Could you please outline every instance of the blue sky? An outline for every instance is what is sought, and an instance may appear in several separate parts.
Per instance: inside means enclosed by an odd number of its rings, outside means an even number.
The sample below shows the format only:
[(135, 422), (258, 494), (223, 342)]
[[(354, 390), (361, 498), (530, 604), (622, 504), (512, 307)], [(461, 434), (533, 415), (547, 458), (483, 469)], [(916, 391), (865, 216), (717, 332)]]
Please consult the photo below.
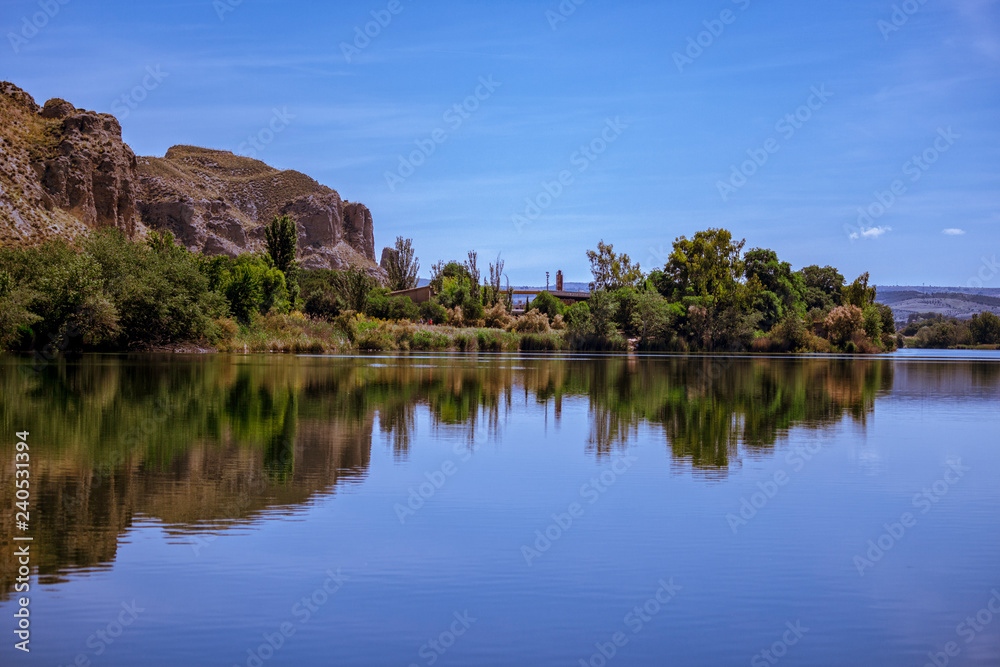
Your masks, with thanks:
[[(996, 0), (845, 0), (819, 3), (736, 0), (659, 2), (378, 0), (324, 3), (266, 0), (176, 1), (2, 0), (0, 74), (43, 101), (53, 96), (120, 117), (126, 142), (140, 155), (162, 155), (173, 144), (189, 144), (249, 153), (276, 167), (302, 171), (372, 209), (379, 249), (399, 235), (412, 237), (426, 276), (431, 263), (477, 249), (482, 263), (502, 252), (512, 284), (538, 284), (561, 268), (571, 282), (590, 280), (585, 252), (604, 238), (649, 269), (661, 266), (674, 238), (714, 226), (727, 227), (753, 247), (769, 247), (795, 266), (832, 264), (850, 278), (868, 269), (878, 284), (966, 285), (1000, 249), (1000, 7)], [(1000, 287), (1000, 273), (984, 285)]]

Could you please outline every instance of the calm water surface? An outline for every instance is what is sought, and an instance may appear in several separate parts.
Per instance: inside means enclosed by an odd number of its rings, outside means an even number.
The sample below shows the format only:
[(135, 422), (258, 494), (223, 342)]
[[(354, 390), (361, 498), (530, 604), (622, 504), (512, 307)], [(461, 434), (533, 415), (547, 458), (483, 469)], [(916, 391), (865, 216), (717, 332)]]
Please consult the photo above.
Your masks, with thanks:
[[(35, 368), (27, 360), (0, 359), (1, 497), (0, 665), (217, 665), (852, 665), (1000, 665), (1000, 612), (1000, 564), (1000, 363), (997, 356), (939, 353), (866, 359), (463, 356), (355, 357), (86, 357)], [(14, 431), (30, 430), (32, 499), (31, 654), (13, 649), (14, 577)]]

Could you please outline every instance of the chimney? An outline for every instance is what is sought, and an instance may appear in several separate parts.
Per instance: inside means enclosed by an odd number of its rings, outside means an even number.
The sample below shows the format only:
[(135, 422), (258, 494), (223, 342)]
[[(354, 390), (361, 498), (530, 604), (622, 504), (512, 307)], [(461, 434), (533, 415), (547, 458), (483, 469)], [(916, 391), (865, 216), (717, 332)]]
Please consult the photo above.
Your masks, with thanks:
[(562, 271), (561, 270), (557, 272), (556, 279), (556, 291), (560, 292), (564, 291), (564, 280)]

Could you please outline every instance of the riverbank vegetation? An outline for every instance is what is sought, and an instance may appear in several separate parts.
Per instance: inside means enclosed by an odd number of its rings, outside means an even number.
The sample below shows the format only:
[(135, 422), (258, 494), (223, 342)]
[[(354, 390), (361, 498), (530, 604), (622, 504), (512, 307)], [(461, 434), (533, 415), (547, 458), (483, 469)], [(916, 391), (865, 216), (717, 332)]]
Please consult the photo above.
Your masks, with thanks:
[(959, 320), (955, 318), (947, 318), (935, 313), (920, 313), (911, 315), (906, 326), (901, 332), (907, 347), (926, 349), (1000, 349), (1000, 317), (990, 312), (984, 312), (973, 316), (970, 320)]
[[(866, 273), (849, 284), (834, 267), (809, 266), (796, 272), (771, 249), (748, 249), (724, 229), (711, 229), (677, 239), (665, 265), (648, 273), (604, 241), (588, 254), (594, 279), (588, 299), (570, 305), (543, 291), (515, 317), (512, 291), (499, 256), (482, 276), (475, 250), (463, 260), (439, 261), (431, 267), (431, 300), (418, 304), (393, 292), (416, 287), (419, 265), (410, 239), (398, 238), (387, 259), (386, 276), (363, 270), (302, 270), (296, 261), (296, 226), (289, 217), (280, 217), (266, 227), (266, 253), (209, 257), (186, 250), (167, 232), (152, 232), (144, 242), (134, 242), (115, 230), (99, 230), (75, 245), (56, 240), (30, 249), (0, 249), (0, 347), (12, 350), (72, 350), (199, 349), (256, 352), (343, 352), (355, 350), (445, 350), (480, 351), (559, 350), (705, 352), (739, 351), (876, 353), (895, 350), (904, 337), (896, 332), (892, 310), (880, 303)], [(1000, 319), (986, 313), (970, 322), (923, 320), (912, 322), (905, 333), (916, 347), (1000, 343)]]

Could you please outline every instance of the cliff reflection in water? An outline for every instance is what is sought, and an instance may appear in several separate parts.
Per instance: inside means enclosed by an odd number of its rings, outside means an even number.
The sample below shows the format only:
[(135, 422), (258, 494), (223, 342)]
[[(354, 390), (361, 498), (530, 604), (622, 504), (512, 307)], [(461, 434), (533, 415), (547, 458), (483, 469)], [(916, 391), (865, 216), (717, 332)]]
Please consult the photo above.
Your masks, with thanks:
[[(259, 519), (264, 512), (290, 509), (366, 476), (376, 422), (397, 459), (405, 460), (412, 444), (418, 410), (427, 410), (433, 423), (468, 426), (470, 436), (482, 421), (493, 430), (517, 410), (552, 410), (559, 421), (565, 401), (587, 404), (592, 425), (588, 450), (599, 458), (626, 447), (642, 424), (664, 430), (667, 449), (678, 464), (701, 475), (720, 476), (745, 453), (767, 453), (790, 426), (815, 428), (834, 423), (846, 415), (863, 423), (878, 394), (892, 389), (892, 362), (885, 360), (706, 358), (563, 358), (465, 357), (413, 358), (173, 357), (91, 357), (50, 365), (38, 373), (28, 370), (30, 361), (0, 359), (0, 419), (7, 434), (27, 427), (31, 432), (33, 562), (44, 582), (57, 582), (69, 570), (108, 566), (115, 557), (118, 541), (137, 515), (157, 519), (173, 534), (205, 534)], [(13, 444), (1, 445), (0, 498), (14, 496)], [(0, 578), (0, 597), (10, 594), (14, 576), (13, 562), (5, 558)], [(0, 512), (0, 532), (8, 543), (15, 533), (14, 516)]]

